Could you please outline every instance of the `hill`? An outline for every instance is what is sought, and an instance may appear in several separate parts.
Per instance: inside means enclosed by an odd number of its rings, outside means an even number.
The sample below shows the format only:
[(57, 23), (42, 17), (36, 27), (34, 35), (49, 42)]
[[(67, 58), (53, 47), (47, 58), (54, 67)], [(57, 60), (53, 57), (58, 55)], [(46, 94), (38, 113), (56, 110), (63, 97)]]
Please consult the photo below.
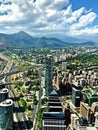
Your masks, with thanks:
[(43, 37), (39, 38), (33, 37), (30, 35), (22, 31), (20, 31), (20, 32), (12, 34), (4, 34), (0, 33), (0, 45), (7, 46), (31, 46), (36, 48), (37, 46), (37, 48), (40, 47), (59, 47), (74, 46), (93, 45), (95, 44), (92, 42), (75, 43), (70, 43), (63, 41), (60, 40), (56, 38), (49, 38)]

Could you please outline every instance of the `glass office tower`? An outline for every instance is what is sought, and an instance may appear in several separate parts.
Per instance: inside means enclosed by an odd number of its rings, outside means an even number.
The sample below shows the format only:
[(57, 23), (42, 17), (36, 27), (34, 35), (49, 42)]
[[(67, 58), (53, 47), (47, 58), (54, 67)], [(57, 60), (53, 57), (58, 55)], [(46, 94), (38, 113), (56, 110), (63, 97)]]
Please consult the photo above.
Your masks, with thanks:
[(13, 101), (11, 99), (7, 99), (7, 100), (1, 102), (0, 105), (0, 129), (3, 130), (13, 130)]
[(4, 89), (0, 89), (0, 102), (4, 101), (4, 100), (8, 99), (8, 89), (6, 88), (2, 88)]

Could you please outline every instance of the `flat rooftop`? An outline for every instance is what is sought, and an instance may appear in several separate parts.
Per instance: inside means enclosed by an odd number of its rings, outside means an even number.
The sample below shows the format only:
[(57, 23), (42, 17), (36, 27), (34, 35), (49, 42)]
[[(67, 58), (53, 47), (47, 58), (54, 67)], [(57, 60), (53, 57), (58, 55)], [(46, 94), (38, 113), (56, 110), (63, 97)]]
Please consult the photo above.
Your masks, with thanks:
[(64, 119), (64, 114), (61, 112), (43, 112), (43, 119), (60, 119), (60, 120)]
[(79, 127), (79, 130), (98, 130), (98, 128), (94, 127), (84, 127), (86, 126), (82, 127), (83, 126)]
[(55, 102), (49, 101), (48, 105), (51, 106), (61, 106), (61, 102)]
[(2, 88), (0, 91), (0, 93), (8, 93), (8, 89), (6, 88)]
[(13, 101), (10, 99), (6, 99), (8, 100), (3, 101), (0, 103), (0, 107), (5, 107), (12, 106), (13, 105)]

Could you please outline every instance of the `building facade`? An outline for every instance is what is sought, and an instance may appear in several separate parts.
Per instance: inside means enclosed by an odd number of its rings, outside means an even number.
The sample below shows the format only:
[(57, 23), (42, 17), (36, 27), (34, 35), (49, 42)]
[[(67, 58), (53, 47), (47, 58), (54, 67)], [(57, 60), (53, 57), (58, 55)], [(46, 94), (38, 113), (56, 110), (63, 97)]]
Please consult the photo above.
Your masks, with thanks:
[(0, 105), (0, 129), (3, 130), (13, 130), (13, 101), (11, 99), (7, 99), (7, 100), (1, 102)]
[(2, 89), (0, 89), (0, 102), (4, 101), (4, 100), (8, 99), (8, 89), (4, 88)]
[(42, 126), (42, 130), (66, 130), (65, 120), (64, 115), (62, 112), (44, 112), (43, 115), (43, 120), (42, 124), (43, 122)]
[(91, 112), (90, 108), (87, 103), (81, 102), (80, 105), (80, 115), (86, 117), (89, 121), (90, 115), (90, 110)]
[(46, 66), (45, 70), (46, 68), (45, 73), (45, 79), (46, 77), (45, 81), (46, 95), (46, 96), (50, 96), (48, 95), (52, 92), (53, 88), (52, 84), (53, 70), (53, 60), (51, 55), (47, 55), (45, 59)]
[(73, 87), (72, 90), (72, 102), (75, 107), (80, 107), (80, 101), (82, 101), (82, 94), (80, 89), (77, 89)]
[(87, 102), (90, 107), (92, 104), (92, 103), (97, 102), (98, 102), (98, 94), (94, 93), (93, 91), (89, 90), (90, 91), (86, 93)]

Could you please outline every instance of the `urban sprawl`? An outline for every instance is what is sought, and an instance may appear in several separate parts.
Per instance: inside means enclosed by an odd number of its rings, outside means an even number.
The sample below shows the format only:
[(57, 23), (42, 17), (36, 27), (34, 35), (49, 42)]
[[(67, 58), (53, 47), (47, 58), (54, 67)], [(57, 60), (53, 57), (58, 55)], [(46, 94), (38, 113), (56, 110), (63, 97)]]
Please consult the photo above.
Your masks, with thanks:
[(98, 49), (94, 47), (76, 47), (56, 48), (52, 49), (52, 48), (47, 49), (47, 48), (34, 49), (30, 48), (26, 50), (18, 47), (13, 49), (7, 49), (6, 51), (0, 52), (0, 130), (98, 130)]

